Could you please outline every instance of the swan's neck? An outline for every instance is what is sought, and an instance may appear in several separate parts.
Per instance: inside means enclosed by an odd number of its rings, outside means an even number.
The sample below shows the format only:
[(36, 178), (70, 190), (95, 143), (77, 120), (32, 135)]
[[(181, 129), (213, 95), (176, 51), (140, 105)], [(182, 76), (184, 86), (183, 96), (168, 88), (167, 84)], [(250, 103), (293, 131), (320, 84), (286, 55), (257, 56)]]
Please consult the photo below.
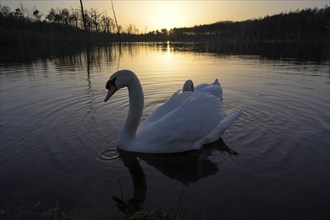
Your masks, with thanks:
[(128, 84), (127, 87), (128, 87), (129, 99), (129, 109), (127, 119), (123, 128), (120, 134), (120, 142), (126, 142), (131, 140), (135, 138), (135, 136), (140, 120), (142, 116), (144, 104), (144, 99), (142, 87), (137, 77), (135, 75)]

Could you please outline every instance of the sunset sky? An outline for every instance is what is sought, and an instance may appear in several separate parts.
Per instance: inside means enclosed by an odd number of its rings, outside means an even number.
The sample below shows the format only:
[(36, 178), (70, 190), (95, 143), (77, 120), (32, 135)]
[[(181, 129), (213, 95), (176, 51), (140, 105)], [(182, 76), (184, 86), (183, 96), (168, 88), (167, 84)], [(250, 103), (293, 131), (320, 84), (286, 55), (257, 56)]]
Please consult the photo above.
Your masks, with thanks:
[[(165, 28), (169, 29), (175, 27), (186, 27), (195, 25), (212, 23), (226, 20), (237, 21), (262, 17), (283, 12), (295, 11), (296, 9), (313, 8), (322, 8), (326, 5), (330, 5), (328, 0), (315, 1), (315, 0), (304, 1), (298, 0), (278, 0), (274, 1), (268, 0), (258, 0), (254, 1), (244, 0), (237, 0), (225, 1), (221, 0), (205, 1), (174, 1), (176, 0), (168, 1), (157, 0), (141, 1), (133, 0), (129, 1), (125, 0), (113, 0), (114, 5), (119, 25), (125, 28), (130, 24), (134, 24), (142, 32)], [(79, 9), (80, 5), (79, 0), (70, 1), (58, 0), (51, 1), (43, 0), (34, 1), (24, 0), (0, 0), (0, 4), (9, 6), (13, 11), (21, 3), (26, 7), (30, 9), (34, 7), (40, 10), (43, 14), (47, 14), (51, 8), (69, 8)], [(104, 12), (109, 16), (113, 17), (110, 0), (83, 0), (85, 9), (95, 8), (100, 12)]]

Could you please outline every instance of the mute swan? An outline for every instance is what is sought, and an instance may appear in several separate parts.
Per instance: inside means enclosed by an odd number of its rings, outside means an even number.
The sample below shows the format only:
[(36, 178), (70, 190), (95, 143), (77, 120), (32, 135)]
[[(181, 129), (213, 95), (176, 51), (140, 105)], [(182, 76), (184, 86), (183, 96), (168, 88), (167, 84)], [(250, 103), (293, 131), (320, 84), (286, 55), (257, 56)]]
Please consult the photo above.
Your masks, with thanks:
[(223, 94), (221, 85), (220, 84), (217, 78), (212, 84), (203, 83), (195, 87), (192, 80), (188, 80), (184, 83), (182, 91), (184, 92), (189, 91), (202, 92), (206, 92), (210, 93), (214, 95), (222, 101), (223, 99), (222, 94)]
[(211, 143), (217, 140), (223, 133), (235, 120), (240, 114), (239, 110), (227, 116), (222, 107), (222, 103), (215, 97), (208, 93), (200, 93), (188, 92), (180, 93), (179, 91), (173, 94), (170, 99), (157, 109), (144, 121), (139, 125), (140, 120), (143, 112), (144, 102), (143, 90), (138, 78), (132, 71), (126, 70), (121, 70), (114, 73), (106, 83), (106, 89), (108, 89), (108, 93), (105, 98), (105, 102), (118, 90), (124, 87), (128, 87), (129, 103), (129, 107), (127, 119), (117, 138), (117, 147), (121, 150), (144, 153), (172, 153), (200, 149), (203, 144)]

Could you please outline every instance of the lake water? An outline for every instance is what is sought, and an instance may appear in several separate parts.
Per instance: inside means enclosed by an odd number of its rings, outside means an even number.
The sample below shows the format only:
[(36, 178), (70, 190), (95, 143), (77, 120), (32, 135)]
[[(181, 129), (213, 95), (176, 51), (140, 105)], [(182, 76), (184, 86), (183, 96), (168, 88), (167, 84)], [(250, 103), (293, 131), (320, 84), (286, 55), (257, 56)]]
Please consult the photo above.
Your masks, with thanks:
[[(329, 107), (330, 85), (329, 60), (312, 60), (278, 57), (274, 58), (256, 54), (221, 52), (206, 50), (191, 44), (145, 43), (84, 49), (65, 48), (49, 55), (41, 49), (2, 50), (0, 67), (1, 87), (1, 181), (0, 210), (1, 219), (124, 219), (137, 211), (148, 211), (171, 215), (178, 219), (328, 219), (330, 215), (330, 170)], [(138, 76), (144, 89), (145, 101), (144, 118), (181, 88), (186, 79), (192, 79), (195, 85), (220, 79), (224, 95), (223, 105), (226, 110), (239, 109), (243, 112), (238, 119), (225, 133), (222, 140), (199, 151), (168, 155), (149, 155), (116, 151), (115, 139), (126, 118), (128, 107), (127, 89), (119, 90), (108, 102), (104, 103), (106, 93), (105, 84), (111, 74), (119, 69), (132, 69)]]

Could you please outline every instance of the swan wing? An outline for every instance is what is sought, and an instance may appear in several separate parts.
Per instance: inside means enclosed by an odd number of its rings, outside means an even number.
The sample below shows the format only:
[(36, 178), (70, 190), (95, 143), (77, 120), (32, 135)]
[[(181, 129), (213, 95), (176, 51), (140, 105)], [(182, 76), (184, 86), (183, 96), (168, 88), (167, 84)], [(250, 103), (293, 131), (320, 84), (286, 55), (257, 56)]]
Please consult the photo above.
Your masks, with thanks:
[(206, 144), (211, 143), (219, 139), (225, 131), (225, 130), (231, 126), (236, 119), (240, 116), (241, 112), (240, 110), (235, 110), (237, 111), (232, 111), (232, 112), (222, 119), (215, 129), (207, 135), (201, 144)]
[(214, 85), (209, 85), (207, 86), (206, 86), (199, 88), (196, 87), (195, 90), (195, 92), (207, 92), (215, 96), (220, 99), (222, 99), (222, 90), (220, 86)]
[(199, 91), (211, 85), (207, 83), (203, 83), (198, 85), (194, 88), (196, 92), (196, 90)]
[[(135, 145), (133, 151), (136, 151), (148, 153), (166, 153), (181, 152), (200, 148), (206, 137), (216, 129), (219, 124), (226, 115), (222, 108), (222, 105), (217, 98), (207, 93), (192, 93), (188, 95), (181, 93), (176, 95), (181, 97), (184, 101), (175, 108), (171, 108), (165, 115), (161, 106), (159, 111), (162, 111), (162, 114), (157, 113), (150, 115), (154, 117), (157, 115), (162, 117), (146, 120), (142, 127), (138, 129)], [(174, 102), (177, 100), (170, 100), (168, 102)], [(176, 99), (180, 99), (180, 97), (175, 97)]]
[(195, 87), (195, 92), (207, 92), (214, 95), (215, 96), (221, 100), (222, 100), (222, 96), (223, 92), (222, 93), (222, 88), (217, 78), (213, 83), (210, 84), (206, 83), (201, 84)]
[(144, 127), (148, 126), (153, 123), (153, 122), (158, 120), (164, 116), (164, 115), (168, 114), (174, 110), (176, 110), (188, 97), (192, 95), (192, 92), (180, 93), (180, 91), (177, 91), (163, 104), (154, 111), (139, 125), (137, 133), (138, 131), (142, 129), (143, 131)]

